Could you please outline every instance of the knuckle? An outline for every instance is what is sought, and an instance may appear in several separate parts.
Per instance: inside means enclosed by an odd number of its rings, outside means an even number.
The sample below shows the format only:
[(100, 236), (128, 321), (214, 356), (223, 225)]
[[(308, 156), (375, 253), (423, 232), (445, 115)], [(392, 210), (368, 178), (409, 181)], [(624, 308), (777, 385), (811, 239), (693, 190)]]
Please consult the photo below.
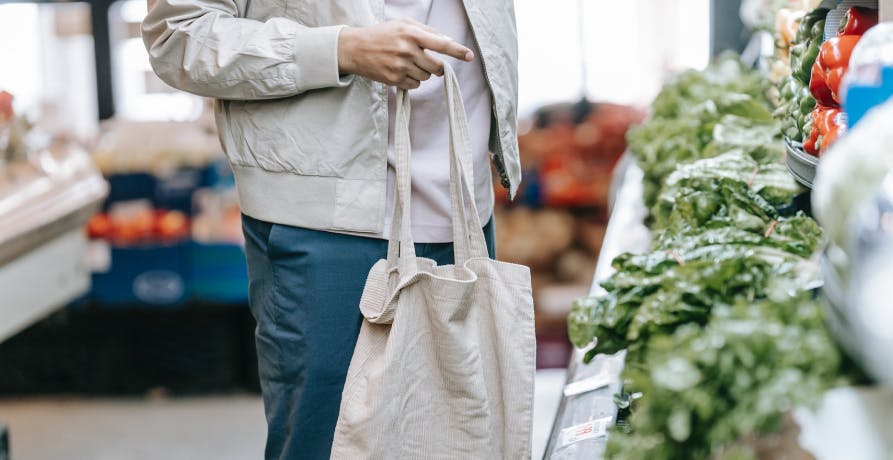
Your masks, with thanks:
[(406, 42), (402, 42), (397, 45), (397, 54), (404, 57), (412, 56), (414, 50), (410, 43)]
[(407, 40), (414, 40), (417, 35), (417, 28), (413, 25), (407, 23), (407, 24), (402, 25), (400, 32), (401, 36)]

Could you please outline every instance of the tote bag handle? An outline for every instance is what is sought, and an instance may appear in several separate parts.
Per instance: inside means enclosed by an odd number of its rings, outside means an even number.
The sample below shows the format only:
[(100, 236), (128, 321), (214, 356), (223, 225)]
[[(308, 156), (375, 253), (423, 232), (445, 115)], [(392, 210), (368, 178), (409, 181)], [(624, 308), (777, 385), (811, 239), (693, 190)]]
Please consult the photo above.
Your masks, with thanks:
[[(456, 265), (460, 266), (471, 258), (488, 257), (486, 244), (474, 197), (472, 161), (468, 123), (463, 101), (455, 73), (448, 63), (444, 63), (444, 85), (449, 124), (450, 186), (452, 232)], [(400, 268), (401, 278), (413, 276), (417, 271), (411, 225), (411, 177), (410, 173), (411, 147), (409, 128), (411, 109), (408, 91), (401, 89), (397, 93), (397, 102), (395, 122), (396, 191), (388, 253), (388, 266)]]

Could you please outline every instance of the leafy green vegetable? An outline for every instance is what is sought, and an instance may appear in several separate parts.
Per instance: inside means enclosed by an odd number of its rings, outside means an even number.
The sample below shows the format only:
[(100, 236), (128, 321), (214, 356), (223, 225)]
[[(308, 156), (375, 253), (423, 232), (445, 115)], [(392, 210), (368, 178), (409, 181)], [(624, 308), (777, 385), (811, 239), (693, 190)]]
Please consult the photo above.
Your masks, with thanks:
[(712, 140), (705, 148), (702, 157), (707, 158), (713, 157), (726, 152), (738, 149), (743, 151), (760, 163), (767, 163), (776, 162), (784, 156), (783, 145), (778, 140), (778, 125), (774, 122), (758, 121), (733, 115), (724, 115), (713, 128), (713, 135)]
[[(725, 58), (703, 72), (686, 72), (667, 84), (653, 104), (651, 119), (628, 133), (629, 145), (644, 173), (645, 202), (651, 210), (653, 239), (650, 251), (640, 255), (622, 254), (611, 263), (616, 272), (601, 284), (607, 294), (577, 300), (568, 319), (568, 335), (576, 347), (589, 347), (587, 361), (597, 354), (627, 350), (623, 379), (626, 393), (642, 395), (630, 405), (631, 418), (609, 438), (608, 457), (624, 459), (735, 459), (758, 458), (751, 441), (782, 428), (785, 412), (793, 406), (815, 404), (824, 390), (837, 381), (841, 359), (822, 322), (821, 310), (806, 287), (814, 273), (807, 269), (809, 257), (820, 247), (824, 235), (814, 220), (801, 213), (783, 215), (780, 211), (801, 191), (780, 161), (783, 157), (778, 125), (772, 118), (765, 95), (765, 79)], [(792, 85), (787, 92), (800, 91)]]
[(628, 363), (624, 374), (626, 391), (643, 393), (628, 421), (632, 431), (615, 430), (609, 439), (607, 457), (623, 459), (670, 459), (714, 458), (727, 446), (747, 436), (774, 432), (781, 427), (785, 412), (796, 406), (813, 406), (828, 386), (838, 381), (840, 356), (836, 347), (825, 331), (820, 307), (808, 292), (801, 292), (754, 302), (739, 300), (733, 304), (715, 307), (706, 325), (685, 324), (670, 334), (651, 336), (637, 361)]
[(777, 142), (780, 129), (778, 122), (774, 120), (766, 94), (769, 82), (758, 74), (743, 67), (737, 59), (727, 57), (719, 60), (703, 72), (690, 71), (677, 76), (664, 87), (653, 103), (651, 116), (646, 122), (630, 130), (627, 136), (630, 148), (645, 174), (645, 201), (647, 206), (652, 206), (662, 183), (678, 164), (716, 156), (733, 149), (739, 149), (753, 153), (752, 157), (760, 161), (775, 161), (783, 155), (780, 148), (766, 148), (770, 145), (782, 146)]
[(645, 174), (644, 193), (646, 205), (650, 207), (656, 197), (662, 180), (674, 170), (677, 163), (688, 162), (702, 158), (702, 152), (709, 142), (715, 122), (705, 117), (691, 116), (679, 119), (651, 119), (641, 125), (634, 127), (628, 132), (627, 137), (630, 149)]
[(752, 300), (765, 295), (771, 283), (783, 278), (795, 279), (798, 264), (803, 261), (800, 257), (773, 248), (743, 244), (719, 244), (686, 250), (672, 251), (658, 251), (642, 255), (624, 254), (613, 261), (618, 272), (602, 284), (609, 295), (596, 298), (581, 299), (575, 303), (569, 318), (569, 337), (576, 346), (585, 346), (597, 337), (597, 343), (590, 353), (613, 353), (622, 349), (628, 349), (627, 361), (635, 362), (637, 350), (644, 345), (643, 338), (651, 335), (670, 333), (678, 326), (688, 323), (706, 323), (713, 308), (741, 299)]
[(734, 94), (750, 95), (768, 106), (769, 100), (765, 97), (770, 83), (758, 73), (747, 69), (735, 55), (727, 54), (719, 57), (704, 71), (691, 70), (675, 76), (669, 80), (652, 104), (652, 117), (657, 118), (676, 118), (686, 115), (686, 111), (693, 105), (722, 98), (734, 98)]
[(634, 349), (642, 343), (637, 340), (644, 334), (672, 331), (677, 325), (688, 322), (705, 323), (713, 306), (734, 302), (740, 298), (751, 300), (765, 295), (773, 278), (796, 279), (795, 268), (818, 248), (822, 239), (821, 231), (813, 220), (801, 214), (788, 218), (780, 216), (775, 207), (754, 190), (764, 191), (779, 202), (787, 202), (796, 189), (785, 176), (778, 177), (777, 165), (761, 165), (740, 153), (732, 153), (680, 167), (670, 176), (655, 209), (653, 251), (642, 255), (623, 254), (613, 261), (614, 275), (602, 284), (609, 295), (594, 299), (583, 299), (576, 303), (569, 319), (569, 336), (576, 346), (585, 346), (597, 338), (598, 342), (592, 353), (612, 353), (624, 348)]
[(744, 201), (754, 201), (754, 193), (767, 203), (761, 203), (767, 210), (772, 206), (779, 207), (788, 204), (801, 190), (784, 166), (778, 163), (760, 164), (749, 156), (740, 151), (733, 151), (714, 158), (701, 160), (687, 165), (680, 165), (666, 180), (652, 212), (657, 222), (657, 227), (661, 228), (668, 212), (672, 209), (684, 189), (696, 189), (706, 193), (719, 193), (718, 188), (721, 184), (736, 188), (740, 194), (749, 196), (741, 197)]

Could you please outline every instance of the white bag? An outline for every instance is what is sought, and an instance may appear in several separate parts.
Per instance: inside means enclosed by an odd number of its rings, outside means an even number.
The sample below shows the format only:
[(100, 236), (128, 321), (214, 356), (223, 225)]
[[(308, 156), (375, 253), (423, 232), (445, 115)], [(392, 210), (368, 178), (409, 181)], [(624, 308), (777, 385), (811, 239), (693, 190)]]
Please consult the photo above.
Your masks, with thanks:
[(535, 363), (535, 342), (530, 273), (527, 267), (489, 259), (480, 221), (474, 200), (468, 129), (464, 107), (454, 71), (446, 64), (444, 74), (450, 128), (451, 192), (455, 265), (437, 266), (433, 260), (415, 257), (410, 218), (410, 186), (409, 97), (403, 89), (398, 92), (395, 137), (397, 191), (387, 260), (379, 260), (369, 273), (360, 306), (364, 319), (344, 387), (331, 458), (339, 460), (388, 459), (529, 459), (531, 455), (531, 434)]

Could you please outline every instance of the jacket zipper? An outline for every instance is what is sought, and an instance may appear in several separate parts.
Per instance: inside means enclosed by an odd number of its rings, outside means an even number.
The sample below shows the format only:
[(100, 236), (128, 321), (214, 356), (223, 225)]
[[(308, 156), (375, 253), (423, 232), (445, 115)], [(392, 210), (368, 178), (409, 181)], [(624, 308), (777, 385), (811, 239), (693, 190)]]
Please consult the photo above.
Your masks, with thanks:
[(494, 122), (496, 126), (496, 150), (491, 157), (500, 176), (500, 180), (503, 187), (510, 189), (511, 183), (506, 172), (503, 155), (503, 149), (500, 129), (498, 115), (496, 108), (495, 93), (487, 71), (486, 62), (483, 56), (478, 40), (476, 31), (470, 17), (467, 6), (464, 0), (460, 3), (462, 3), (474, 42), (475, 51), (481, 62), (484, 78), (491, 95), (491, 110)]

